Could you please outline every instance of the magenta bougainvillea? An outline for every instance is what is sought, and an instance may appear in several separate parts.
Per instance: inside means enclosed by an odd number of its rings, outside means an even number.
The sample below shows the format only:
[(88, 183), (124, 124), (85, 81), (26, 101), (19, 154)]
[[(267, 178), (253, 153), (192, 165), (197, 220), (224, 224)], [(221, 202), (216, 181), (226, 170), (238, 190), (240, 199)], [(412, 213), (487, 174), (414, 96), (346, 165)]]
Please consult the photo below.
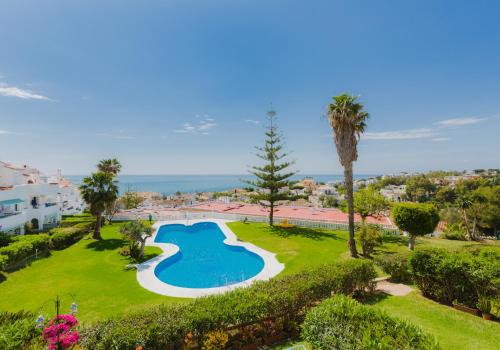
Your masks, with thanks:
[(72, 315), (59, 315), (50, 321), (46, 327), (43, 332), (43, 337), (48, 343), (49, 349), (70, 349), (79, 341), (80, 337), (77, 331), (74, 330), (78, 323), (77, 319)]

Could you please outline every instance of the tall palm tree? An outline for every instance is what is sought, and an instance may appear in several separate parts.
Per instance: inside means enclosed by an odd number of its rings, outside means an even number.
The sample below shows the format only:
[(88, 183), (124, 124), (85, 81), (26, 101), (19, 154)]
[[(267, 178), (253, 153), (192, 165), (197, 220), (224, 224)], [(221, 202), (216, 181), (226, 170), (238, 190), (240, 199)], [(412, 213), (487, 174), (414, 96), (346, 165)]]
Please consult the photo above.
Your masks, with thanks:
[(118, 187), (116, 181), (113, 180), (113, 176), (112, 174), (99, 171), (83, 179), (80, 189), (82, 197), (89, 207), (90, 211), (96, 218), (93, 237), (95, 239), (101, 239), (100, 229), (102, 225), (102, 216), (107, 204), (116, 200), (118, 196)]
[(118, 175), (118, 173), (120, 173), (122, 165), (121, 164), (116, 158), (105, 159), (100, 161), (97, 165), (97, 167), (100, 172), (109, 173), (113, 175), (114, 176)]
[(361, 133), (365, 131), (366, 125), (366, 121), (369, 116), (367, 112), (363, 110), (363, 105), (357, 101), (357, 97), (345, 94), (333, 97), (333, 102), (329, 104), (327, 112), (329, 123), (333, 131), (333, 137), (341, 165), (344, 167), (344, 177), (346, 192), (346, 196), (348, 207), (349, 229), (349, 246), (352, 257), (357, 257), (357, 251), (354, 238), (354, 216), (353, 193), (353, 167), (352, 163), (357, 160), (358, 155), (357, 150), (357, 144)]

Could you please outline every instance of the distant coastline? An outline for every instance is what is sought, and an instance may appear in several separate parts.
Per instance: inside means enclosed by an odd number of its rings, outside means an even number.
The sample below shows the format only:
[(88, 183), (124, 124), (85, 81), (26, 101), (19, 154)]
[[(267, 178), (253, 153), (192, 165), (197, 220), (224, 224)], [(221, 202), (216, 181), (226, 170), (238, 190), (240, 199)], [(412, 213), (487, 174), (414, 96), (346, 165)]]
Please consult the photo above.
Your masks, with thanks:
[[(246, 173), (241, 175), (122, 175), (118, 176), (119, 185), (121, 194), (127, 191), (148, 192), (155, 192), (167, 195), (175, 194), (177, 192), (187, 193), (204, 192), (211, 192), (226, 191), (231, 189), (245, 187), (245, 183), (240, 180), (254, 178)], [(334, 182), (343, 181), (343, 175), (335, 174), (329, 175), (299, 174), (292, 177), (292, 180), (300, 180), (306, 177), (310, 177), (319, 182)], [(65, 178), (76, 184), (80, 184), (84, 175), (69, 175)], [(354, 179), (359, 179), (380, 176), (375, 174), (361, 174), (354, 175)]]

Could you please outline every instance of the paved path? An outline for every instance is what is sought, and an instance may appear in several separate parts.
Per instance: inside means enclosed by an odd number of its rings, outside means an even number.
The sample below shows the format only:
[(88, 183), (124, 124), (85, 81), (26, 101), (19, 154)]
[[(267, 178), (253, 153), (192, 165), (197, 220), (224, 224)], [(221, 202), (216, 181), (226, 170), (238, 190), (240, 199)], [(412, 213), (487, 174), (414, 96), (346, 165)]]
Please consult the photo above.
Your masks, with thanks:
[(386, 280), (377, 280), (377, 285), (376, 290), (378, 290), (391, 295), (398, 296), (404, 296), (410, 293), (413, 289), (410, 287), (406, 285), (393, 283)]

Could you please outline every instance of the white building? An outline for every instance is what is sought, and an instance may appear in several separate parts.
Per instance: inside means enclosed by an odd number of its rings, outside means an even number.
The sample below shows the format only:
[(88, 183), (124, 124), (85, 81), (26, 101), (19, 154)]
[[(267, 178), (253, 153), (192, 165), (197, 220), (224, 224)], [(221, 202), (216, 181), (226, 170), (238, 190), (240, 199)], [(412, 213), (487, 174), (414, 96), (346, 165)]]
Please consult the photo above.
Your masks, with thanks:
[[(32, 230), (38, 231), (55, 227), (60, 222), (63, 211), (63, 204), (65, 200), (72, 203), (77, 202), (80, 197), (78, 193), (65, 184), (61, 187), (62, 181), (50, 183), (39, 170), (25, 166), (18, 166), (0, 161), (0, 231), (9, 233), (24, 234), (26, 224), (30, 224)], [(81, 204), (79, 213), (84, 208)]]
[(404, 185), (398, 186), (392, 185), (388, 185), (380, 190), (381, 195), (382, 195), (386, 198), (392, 201), (399, 202), (403, 200), (406, 194), (406, 186)]

